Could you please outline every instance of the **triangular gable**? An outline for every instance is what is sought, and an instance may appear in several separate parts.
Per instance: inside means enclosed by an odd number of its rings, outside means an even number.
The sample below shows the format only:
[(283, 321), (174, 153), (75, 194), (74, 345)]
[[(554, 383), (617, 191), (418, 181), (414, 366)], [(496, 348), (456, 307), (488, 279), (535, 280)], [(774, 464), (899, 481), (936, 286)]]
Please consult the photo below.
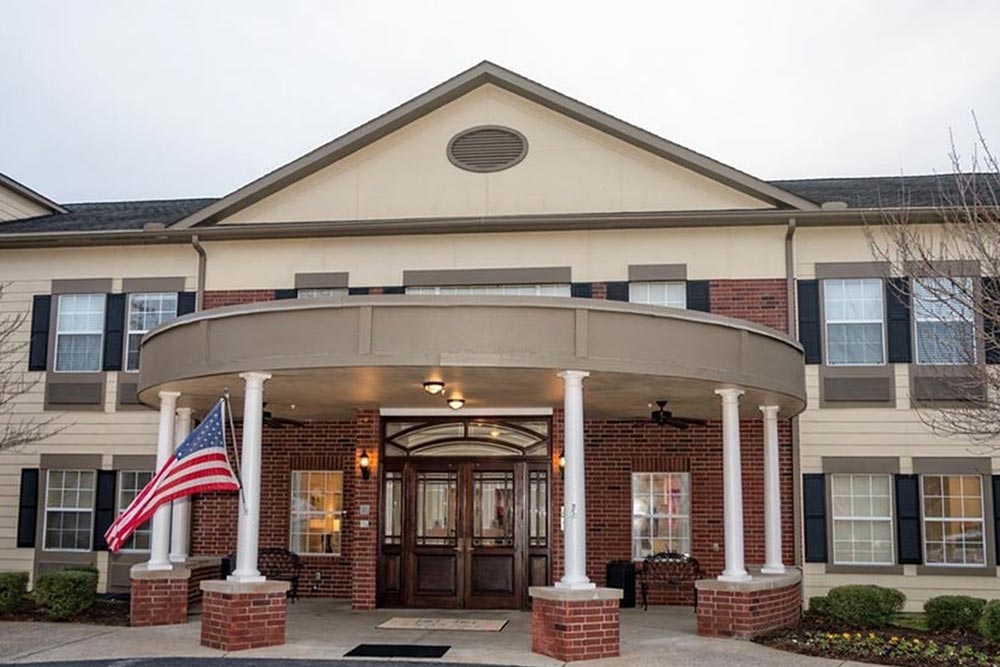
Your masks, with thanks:
[(56, 203), (6, 175), (0, 173), (0, 221), (6, 221), (22, 219), (58, 213), (67, 213), (66, 209)]
[[(289, 197), (317, 196), (329, 202), (350, 199), (358, 195), (348, 191), (354, 175), (340, 175), (359, 162), (363, 153), (378, 154), (381, 144), (375, 144), (395, 133), (413, 132), (413, 127), (438, 110), (443, 113), (461, 105), (455, 101), (506, 104), (507, 108), (536, 106), (554, 118), (591, 130), (591, 139), (600, 139), (628, 159), (656, 163), (663, 176), (706, 198), (703, 205), (690, 206), (691, 210), (772, 208), (815, 209), (814, 203), (636, 127), (486, 61), (331, 142), (249, 184), (173, 225), (180, 228), (210, 225), (220, 222), (291, 221), (373, 218), (380, 217), (334, 205), (330, 211), (317, 211), (307, 203), (304, 214), (286, 204)], [(624, 201), (620, 210), (684, 210), (685, 198), (681, 197), (679, 206), (665, 206), (642, 193), (632, 197), (641, 203), (637, 208)], [(655, 169), (649, 174), (628, 171), (621, 178), (630, 183), (658, 177)], [(512, 210), (486, 210), (455, 210), (455, 215), (512, 214)], [(423, 214), (446, 215), (448, 210), (422, 211), (417, 208), (390, 217), (419, 217)], [(526, 213), (567, 212), (557, 204), (555, 208), (518, 211)], [(400, 183), (401, 171), (382, 184), (385, 189)], [(398, 164), (399, 169), (420, 170), (420, 165)], [(586, 209), (594, 212), (612, 210), (596, 205)], [(441, 185), (437, 184), (403, 183), (411, 187)], [(330, 190), (316, 196), (318, 185)], [(258, 210), (260, 216), (248, 214), (251, 206)], [(498, 174), (516, 174), (516, 168)], [(253, 206), (271, 197), (267, 205)]]

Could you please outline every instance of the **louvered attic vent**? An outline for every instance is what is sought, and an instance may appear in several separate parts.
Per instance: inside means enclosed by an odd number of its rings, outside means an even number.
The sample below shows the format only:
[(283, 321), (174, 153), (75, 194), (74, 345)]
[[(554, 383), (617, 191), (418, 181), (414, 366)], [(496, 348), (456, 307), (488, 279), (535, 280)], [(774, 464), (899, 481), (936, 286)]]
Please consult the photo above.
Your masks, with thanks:
[(448, 158), (453, 164), (465, 170), (477, 172), (494, 172), (509, 168), (523, 160), (527, 152), (527, 141), (522, 134), (509, 128), (494, 126), (481, 126), (464, 131), (452, 138), (447, 147)]

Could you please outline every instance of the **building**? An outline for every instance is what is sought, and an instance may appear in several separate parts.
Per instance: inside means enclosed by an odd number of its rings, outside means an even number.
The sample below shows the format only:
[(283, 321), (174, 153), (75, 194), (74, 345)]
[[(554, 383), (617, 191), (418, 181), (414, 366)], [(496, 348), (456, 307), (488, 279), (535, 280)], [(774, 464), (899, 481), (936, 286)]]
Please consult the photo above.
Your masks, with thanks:
[[(260, 474), (259, 526), (245, 514), (246, 545), (236, 563), (236, 580), (254, 581), (256, 546), (290, 548), (303, 558), (302, 595), (349, 597), (355, 606), (525, 607), (532, 586), (604, 584), (606, 563), (670, 550), (696, 557), (704, 579), (698, 604), (709, 606), (716, 577), (732, 589), (777, 577), (798, 601), (847, 582), (872, 582), (904, 589), (912, 607), (945, 590), (998, 598), (993, 476), (1000, 461), (928, 431), (915, 412), (920, 399), (942, 398), (919, 354), (922, 328), (885, 282), (885, 267), (872, 260), (863, 225), (899, 187), (899, 179), (859, 178), (765, 182), (630, 125), (490, 63), (483, 63), (221, 199), (57, 204), (6, 178), (0, 185), (0, 275), (5, 313), (26, 313), (24, 369), (39, 383), (18, 405), (19, 413), (52, 416), (65, 428), (44, 442), (0, 454), (0, 569), (40, 572), (70, 564), (93, 563), (107, 591), (128, 591), (132, 565), (151, 560), (148, 529), (113, 557), (102, 543), (102, 531), (152, 475), (159, 440), (169, 444), (229, 389), (239, 415), (264, 428), (242, 431), (244, 476)], [(229, 556), (237, 551), (238, 498), (209, 493), (175, 509), (173, 557)], [(913, 220), (934, 222), (935, 178), (907, 178)], [(657, 594), (660, 602), (693, 603), (691, 588)], [(667, 402), (662, 425), (649, 420), (658, 400)]]

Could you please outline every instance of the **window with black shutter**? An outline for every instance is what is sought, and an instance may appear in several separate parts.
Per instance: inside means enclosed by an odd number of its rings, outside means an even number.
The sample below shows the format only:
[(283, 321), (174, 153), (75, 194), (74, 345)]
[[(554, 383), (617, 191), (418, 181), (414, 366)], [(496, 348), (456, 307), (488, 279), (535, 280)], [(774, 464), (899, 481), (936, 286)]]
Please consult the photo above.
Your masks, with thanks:
[(819, 562), (826, 563), (828, 559), (827, 529), (826, 492), (826, 478), (824, 474), (803, 474), (803, 508), (805, 548), (805, 562)]
[(52, 295), (35, 295), (33, 299), (31, 323), (28, 371), (42, 371), (47, 370), (47, 365)]
[(898, 563), (903, 564), (919, 564), (923, 562), (921, 540), (919, 479), (918, 475), (896, 475), (895, 479)]
[(33, 548), (35, 544), (38, 516), (38, 499), (39, 469), (21, 469), (16, 544), (17, 548)]
[(805, 360), (807, 364), (822, 364), (821, 324), (820, 315), (819, 280), (799, 280), (797, 284), (797, 303), (799, 340), (804, 349)]

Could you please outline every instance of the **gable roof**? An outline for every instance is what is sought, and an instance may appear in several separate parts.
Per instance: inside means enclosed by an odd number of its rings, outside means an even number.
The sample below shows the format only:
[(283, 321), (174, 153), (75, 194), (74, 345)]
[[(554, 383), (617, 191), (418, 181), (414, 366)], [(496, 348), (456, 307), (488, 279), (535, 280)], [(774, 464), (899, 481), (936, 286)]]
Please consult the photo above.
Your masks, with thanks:
[(14, 192), (28, 200), (53, 212), (60, 213), (67, 213), (66, 209), (55, 202), (8, 176), (0, 172), (0, 186)]
[(248, 184), (176, 223), (175, 229), (209, 225), (242, 209), (372, 143), (485, 84), (492, 84), (740, 191), (784, 209), (816, 209), (813, 202), (630, 124), (492, 63), (484, 61), (386, 113)]
[(122, 231), (142, 231), (147, 224), (159, 224), (168, 226), (216, 201), (216, 198), (99, 202), (65, 204), (64, 213), (0, 222), (0, 234), (64, 232)]

